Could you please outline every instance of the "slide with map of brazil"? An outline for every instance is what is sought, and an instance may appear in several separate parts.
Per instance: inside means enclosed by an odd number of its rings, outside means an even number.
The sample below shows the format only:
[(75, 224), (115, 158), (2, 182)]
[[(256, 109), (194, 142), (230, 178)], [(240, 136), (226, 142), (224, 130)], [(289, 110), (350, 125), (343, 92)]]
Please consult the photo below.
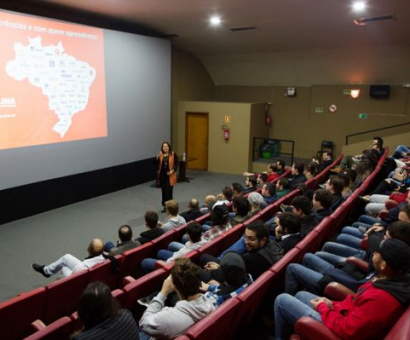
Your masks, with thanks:
[(96, 28), (0, 12), (0, 150), (21, 147), (103, 137), (107, 136), (107, 120), (105, 90), (104, 52), (104, 41), (103, 30)]

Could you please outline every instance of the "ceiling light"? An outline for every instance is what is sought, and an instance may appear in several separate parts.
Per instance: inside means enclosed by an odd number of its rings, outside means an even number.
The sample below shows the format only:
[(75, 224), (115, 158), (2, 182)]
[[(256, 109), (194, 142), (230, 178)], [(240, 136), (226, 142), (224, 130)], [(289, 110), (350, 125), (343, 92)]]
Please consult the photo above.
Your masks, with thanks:
[(360, 12), (366, 9), (366, 4), (365, 2), (357, 1), (359, 2), (354, 2), (352, 6), (353, 10), (357, 12)]
[(210, 18), (210, 21), (211, 25), (216, 26), (220, 25), (221, 23), (221, 18), (218, 16), (214, 16)]
[(360, 93), (360, 89), (352, 89), (350, 93), (351, 97), (355, 99), (359, 97)]

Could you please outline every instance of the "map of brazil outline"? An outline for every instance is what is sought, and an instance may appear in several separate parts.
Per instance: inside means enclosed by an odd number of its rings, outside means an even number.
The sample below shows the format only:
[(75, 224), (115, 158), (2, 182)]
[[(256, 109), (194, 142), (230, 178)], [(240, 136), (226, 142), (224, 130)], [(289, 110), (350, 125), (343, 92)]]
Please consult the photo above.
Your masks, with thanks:
[(7, 62), (5, 69), (8, 76), (17, 81), (24, 81), (27, 77), (31, 85), (41, 88), (44, 95), (48, 97), (48, 106), (50, 110), (54, 111), (58, 118), (58, 122), (53, 126), (52, 130), (59, 134), (62, 139), (71, 126), (73, 116), (87, 107), (90, 92), (90, 88), (96, 77), (96, 70), (86, 62), (78, 60), (73, 56), (66, 53), (61, 41), (56, 45), (42, 46), (42, 40), (40, 36), (33, 38), (28, 38), (28, 45), (24, 45), (20, 42), (14, 44), (15, 59)]

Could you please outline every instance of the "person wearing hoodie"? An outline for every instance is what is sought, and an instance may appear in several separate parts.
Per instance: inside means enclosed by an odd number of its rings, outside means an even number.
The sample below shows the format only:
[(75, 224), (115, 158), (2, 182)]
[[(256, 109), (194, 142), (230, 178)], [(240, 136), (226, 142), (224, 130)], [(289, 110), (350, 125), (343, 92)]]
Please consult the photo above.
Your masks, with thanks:
[[(164, 339), (172, 339), (184, 333), (194, 324), (209, 314), (215, 309), (211, 301), (202, 294), (198, 292), (201, 285), (200, 274), (200, 268), (188, 259), (184, 258), (179, 258), (175, 262), (170, 275), (164, 282), (161, 290), (155, 298), (151, 300), (139, 323), (140, 329), (140, 339), (149, 339), (149, 337)], [(168, 295), (174, 291), (178, 294), (179, 300), (174, 307), (165, 307), (165, 301)]]
[(276, 298), (274, 306), (275, 326), (275, 340), (288, 339), (292, 333), (294, 325), (298, 319), (304, 316), (308, 316), (323, 324), (340, 337), (346, 340), (383, 339), (389, 330), (405, 310), (410, 301), (410, 276), (408, 272), (410, 268), (410, 246), (398, 239), (387, 239), (382, 242), (378, 251), (374, 252), (372, 259), (373, 265), (378, 274), (370, 281), (359, 287), (356, 294), (348, 295), (344, 301), (332, 301), (326, 298), (317, 296), (305, 291), (301, 291), (294, 297), (285, 293), (280, 295)]
[(205, 294), (205, 296), (211, 300), (216, 308), (229, 299), (236, 296), (252, 283), (253, 281), (252, 277), (246, 273), (246, 266), (241, 256), (234, 252), (230, 252), (225, 254), (220, 262), (220, 266), (223, 274), (224, 282), (219, 284), (216, 280), (211, 283), (206, 283), (202, 282), (201, 289)]
[(166, 202), (165, 203), (165, 207), (168, 217), (168, 221), (164, 223), (160, 222), (158, 223), (161, 228), (166, 232), (171, 230), (186, 223), (185, 219), (181, 216), (178, 213), (179, 209), (178, 202), (174, 200), (170, 200)]

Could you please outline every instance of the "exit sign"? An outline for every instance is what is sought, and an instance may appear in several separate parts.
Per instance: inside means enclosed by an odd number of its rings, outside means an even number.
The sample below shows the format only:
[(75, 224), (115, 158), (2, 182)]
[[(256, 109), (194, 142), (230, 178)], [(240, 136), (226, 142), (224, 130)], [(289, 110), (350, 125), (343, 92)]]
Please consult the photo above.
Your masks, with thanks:
[(366, 113), (359, 113), (358, 118), (361, 119), (368, 119), (368, 114)]
[(322, 108), (316, 108), (315, 111), (317, 113), (323, 113), (324, 111), (324, 109)]

